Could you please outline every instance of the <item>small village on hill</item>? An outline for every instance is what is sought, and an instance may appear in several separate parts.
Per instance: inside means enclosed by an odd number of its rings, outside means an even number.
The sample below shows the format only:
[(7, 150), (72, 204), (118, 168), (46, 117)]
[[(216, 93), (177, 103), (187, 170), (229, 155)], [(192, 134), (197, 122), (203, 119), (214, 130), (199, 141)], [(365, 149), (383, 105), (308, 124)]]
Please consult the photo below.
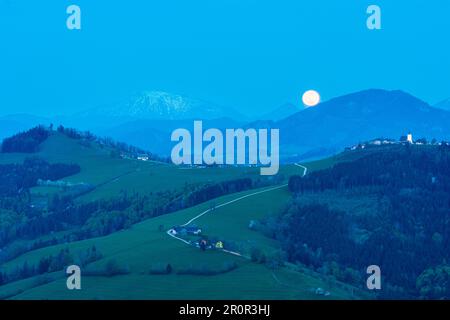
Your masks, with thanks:
[(428, 145), (438, 146), (445, 145), (450, 145), (450, 142), (446, 141), (440, 141), (440, 142), (436, 139), (428, 140), (425, 138), (420, 138), (415, 140), (412, 133), (408, 133), (407, 135), (401, 136), (399, 140), (392, 139), (388, 138), (378, 138), (363, 142), (357, 144), (346, 148), (345, 151), (351, 151), (364, 149), (370, 147), (378, 146), (399, 145), (415, 145), (419, 146)]

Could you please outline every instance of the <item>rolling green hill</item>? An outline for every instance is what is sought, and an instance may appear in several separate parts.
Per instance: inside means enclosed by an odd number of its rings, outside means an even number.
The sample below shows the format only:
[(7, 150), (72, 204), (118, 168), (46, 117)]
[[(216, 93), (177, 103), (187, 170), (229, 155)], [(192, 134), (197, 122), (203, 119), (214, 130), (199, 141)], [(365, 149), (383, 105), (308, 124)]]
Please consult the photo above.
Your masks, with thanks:
[[(253, 247), (269, 255), (279, 249), (277, 242), (249, 228), (250, 221), (264, 218), (280, 211), (291, 198), (285, 184), (278, 187), (270, 187), (227, 195), (187, 209), (146, 220), (127, 229), (101, 237), (50, 246), (28, 252), (0, 266), (3, 271), (10, 271), (26, 263), (31, 266), (37, 266), (42, 258), (58, 255), (61, 250), (68, 249), (74, 257), (95, 245), (103, 258), (86, 266), (87, 275), (82, 277), (82, 291), (68, 291), (65, 284), (65, 274), (61, 271), (37, 276), (0, 286), (0, 298), (21, 299), (249, 299), (345, 299), (369, 297), (354, 288), (328, 279), (303, 267), (291, 265), (273, 269), (263, 264), (253, 262), (246, 258)], [(243, 167), (209, 168), (179, 168), (165, 163), (141, 161), (111, 157), (111, 148), (99, 146), (95, 143), (86, 144), (55, 132), (44, 142), (36, 155), (50, 162), (75, 163), (80, 164), (81, 172), (64, 180), (74, 183), (89, 183), (95, 185), (96, 189), (76, 200), (83, 202), (117, 196), (123, 189), (129, 192), (151, 193), (167, 190), (181, 190), (188, 185), (214, 182), (259, 175), (259, 169)], [(166, 231), (174, 226), (183, 224), (210, 208), (212, 201), (217, 208), (195, 220), (195, 224), (202, 228), (205, 235), (231, 243), (244, 257), (217, 250), (202, 251), (167, 235)], [(103, 270), (111, 259), (127, 270), (127, 274), (112, 276), (89, 275), (91, 270)], [(214, 275), (179, 274), (182, 270), (197, 269), (220, 269), (226, 263), (236, 264), (236, 269)], [(20, 162), (30, 154), (0, 154), (0, 163)], [(333, 158), (308, 164), (309, 171), (328, 167), (342, 159)], [(279, 172), (287, 178), (291, 175), (302, 173), (303, 168), (293, 165), (282, 166)], [(148, 272), (157, 266), (171, 264), (173, 273), (165, 275), (155, 275)], [(60, 190), (50, 187), (35, 187), (32, 192), (43, 197)], [(318, 287), (330, 292), (329, 296), (318, 295), (314, 292)]]
[[(203, 252), (198, 249), (171, 238), (163, 231), (158, 230), (160, 225), (169, 226), (183, 223), (209, 207), (205, 204), (142, 222), (125, 231), (115, 233), (110, 236), (50, 247), (31, 252), (7, 263), (2, 267), (9, 269), (26, 261), (30, 264), (38, 263), (41, 257), (56, 254), (63, 248), (69, 247), (72, 252), (82, 251), (94, 245), (101, 251), (104, 257), (88, 267), (102, 267), (110, 258), (129, 268), (130, 274), (113, 277), (83, 277), (83, 290), (76, 292), (67, 290), (62, 273), (49, 283), (30, 288), (30, 280), (9, 284), (0, 288), (0, 296), (24, 291), (10, 298), (19, 299), (208, 299), (223, 299), (227, 298), (244, 299), (313, 299), (322, 298), (313, 292), (319, 287), (329, 290), (331, 294), (328, 298), (339, 299), (353, 298), (351, 288), (330, 283), (316, 275), (283, 268), (273, 271), (265, 266), (224, 252), (212, 251)], [(213, 214), (202, 217), (198, 223), (206, 228), (209, 234), (216, 234), (226, 239), (255, 244), (266, 249), (275, 248), (276, 244), (251, 230), (247, 227), (249, 219), (254, 219), (277, 209), (273, 198), (287, 198), (288, 194), (285, 188), (276, 190), (250, 197), (222, 209), (217, 209)], [(238, 268), (230, 272), (214, 276), (172, 275), (146, 275), (153, 265), (170, 263), (175, 271), (192, 266), (220, 266), (225, 261), (236, 261)], [(216, 201), (222, 203), (240, 197), (246, 193), (222, 197)], [(268, 204), (272, 208), (267, 211)], [(39, 283), (38, 277), (35, 281)]]
[[(74, 183), (88, 183), (96, 186), (95, 190), (81, 199), (85, 200), (102, 199), (106, 197), (112, 197), (119, 194), (121, 190), (144, 193), (155, 192), (163, 190), (173, 190), (184, 188), (186, 184), (192, 185), (201, 183), (223, 181), (246, 176), (255, 176), (259, 174), (259, 168), (231, 167), (226, 170), (219, 168), (179, 168), (169, 164), (160, 162), (125, 159), (112, 155), (112, 148), (102, 146), (94, 142), (88, 143), (71, 138), (59, 133), (53, 133), (46, 141), (41, 144), (39, 152), (32, 154), (0, 153), (0, 164), (19, 163), (28, 157), (39, 157), (51, 163), (75, 163), (81, 166), (81, 173), (63, 180)], [(35, 187), (33, 193), (48, 193), (48, 187)]]

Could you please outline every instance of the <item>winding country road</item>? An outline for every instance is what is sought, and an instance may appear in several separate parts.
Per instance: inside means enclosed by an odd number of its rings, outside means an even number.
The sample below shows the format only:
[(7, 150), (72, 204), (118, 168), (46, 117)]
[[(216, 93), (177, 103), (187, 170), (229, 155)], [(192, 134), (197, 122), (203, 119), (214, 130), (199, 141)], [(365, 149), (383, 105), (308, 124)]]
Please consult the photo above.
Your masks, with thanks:
[[(283, 188), (289, 185), (288, 184), (284, 184), (279, 186), (251, 193), (229, 201), (216, 206), (214, 209), (210, 208), (202, 212), (185, 223), (180, 226), (186, 227), (198, 219), (207, 214), (213, 210), (223, 207), (253, 196), (269, 192)], [(186, 240), (176, 236), (175, 229), (169, 229), (166, 233), (171, 237), (184, 243), (191, 246), (192, 244)], [(303, 178), (307, 174), (308, 168), (300, 164), (296, 163), (294, 165), (303, 169)], [(238, 256), (248, 258), (239, 253), (223, 249), (222, 251)]]
[[(289, 185), (288, 184), (284, 184), (279, 186), (255, 192), (229, 201), (219, 205), (214, 208), (218, 208), (226, 206), (247, 198), (257, 195), (269, 192), (283, 188)], [(282, 286), (283, 286), (297, 290), (301, 290), (296, 286), (282, 282), (276, 275), (274, 271), (271, 271), (271, 275), (275, 282)], [(182, 225), (183, 227), (187, 226), (195, 221), (213, 210), (214, 209), (208, 209), (199, 214), (188, 221)], [(192, 247), (192, 244), (184, 239), (176, 236), (173, 229), (166, 231), (169, 236), (186, 244)], [(224, 249), (220, 249), (220, 251), (243, 258), (247, 260), (251, 260), (251, 257), (244, 255), (240, 253)], [(300, 164), (296, 163), (294, 165), (298, 167), (303, 169), (303, 173), (302, 177), (306, 176), (308, 168)], [(304, 292), (311, 292), (308, 290)]]
[(308, 168), (300, 164), (296, 163), (294, 165), (296, 166), (304, 169), (303, 177), (306, 176), (308, 169)]

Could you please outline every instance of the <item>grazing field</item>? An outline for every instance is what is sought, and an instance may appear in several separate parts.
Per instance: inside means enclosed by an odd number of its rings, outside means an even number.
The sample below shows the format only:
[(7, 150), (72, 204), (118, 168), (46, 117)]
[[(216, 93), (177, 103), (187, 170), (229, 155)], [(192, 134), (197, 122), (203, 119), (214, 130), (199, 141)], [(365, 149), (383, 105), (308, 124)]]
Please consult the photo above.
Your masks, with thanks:
[[(85, 201), (108, 198), (116, 196), (122, 191), (137, 192), (143, 194), (169, 190), (181, 190), (187, 186), (210, 182), (216, 182), (246, 177), (254, 177), (259, 175), (259, 169), (247, 167), (227, 167), (225, 171), (221, 168), (180, 168), (167, 163), (126, 159), (111, 155), (112, 148), (103, 147), (93, 142), (87, 143), (69, 138), (62, 134), (54, 133), (41, 145), (38, 153), (28, 154), (0, 153), (0, 164), (15, 163), (21, 163), (26, 157), (39, 157), (51, 163), (75, 163), (81, 166), (81, 172), (63, 180), (73, 183), (87, 183), (96, 187), (93, 191), (81, 197), (79, 201)], [(35, 194), (45, 195), (54, 193), (55, 188), (43, 187), (36, 187), (31, 190)]]
[[(259, 298), (270, 299), (309, 299), (322, 298), (313, 292), (318, 287), (329, 290), (333, 299), (351, 298), (351, 290), (339, 288), (318, 277), (283, 268), (274, 271), (261, 264), (254, 263), (246, 259), (215, 250), (202, 251), (169, 237), (159, 226), (163, 225), (164, 229), (187, 221), (209, 207), (207, 203), (198, 206), (142, 222), (127, 230), (104, 237), (45, 248), (28, 253), (4, 265), (7, 270), (26, 261), (30, 264), (37, 263), (41, 257), (56, 254), (63, 248), (69, 248), (71, 252), (81, 251), (95, 245), (104, 257), (100, 260), (90, 265), (89, 268), (101, 268), (108, 260), (113, 259), (129, 269), (130, 274), (113, 277), (83, 277), (83, 290), (76, 292), (67, 290), (63, 273), (53, 281), (30, 289), (31, 279), (0, 287), (0, 296), (13, 292), (22, 292), (10, 298), (23, 299), (181, 299), (213, 299), (224, 298), (247, 299)], [(250, 241), (263, 247), (269, 248), (277, 245), (246, 227), (250, 219), (258, 218), (277, 210), (276, 205), (267, 208), (268, 204), (279, 198), (286, 199), (287, 191), (283, 188), (242, 200), (222, 209), (218, 209), (212, 215), (206, 215), (199, 221), (199, 225), (205, 225), (209, 232), (217, 232), (224, 237), (229, 237), (241, 241)], [(230, 261), (237, 262), (238, 268), (227, 273), (213, 276), (205, 276), (181, 275), (175, 274), (177, 270), (193, 266), (207, 266), (214, 267)], [(173, 267), (175, 273), (168, 275), (151, 275), (147, 273), (154, 264), (168, 264)], [(217, 198), (217, 203), (223, 203), (247, 194), (244, 193)], [(253, 202), (253, 210), (247, 210)], [(289, 279), (285, 284), (283, 279)], [(241, 203), (243, 208), (239, 210)]]

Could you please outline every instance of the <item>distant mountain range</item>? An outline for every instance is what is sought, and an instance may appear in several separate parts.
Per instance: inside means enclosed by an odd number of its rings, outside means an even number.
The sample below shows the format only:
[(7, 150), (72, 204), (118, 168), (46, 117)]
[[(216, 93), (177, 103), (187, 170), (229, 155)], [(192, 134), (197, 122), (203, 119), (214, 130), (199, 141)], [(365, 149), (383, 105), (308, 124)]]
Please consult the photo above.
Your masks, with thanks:
[(415, 138), (423, 137), (450, 140), (450, 111), (443, 110), (445, 103), (433, 107), (409, 94), (402, 91), (391, 91), (376, 89), (371, 89), (338, 97), (322, 103), (315, 107), (300, 110), (292, 104), (285, 104), (271, 112), (252, 120), (233, 109), (194, 99), (158, 91), (145, 92), (135, 95), (123, 103), (87, 110), (68, 117), (43, 118), (26, 115), (15, 115), (0, 117), (0, 139), (38, 124), (61, 124), (83, 130), (89, 130), (100, 136), (109, 136), (117, 140), (126, 142), (162, 155), (169, 155), (171, 147), (170, 135), (173, 130), (179, 128), (191, 128), (195, 119), (204, 120), (204, 129), (214, 127), (219, 129), (232, 128), (279, 128), (281, 143), (280, 150), (282, 158), (289, 161), (322, 157), (340, 151), (345, 147), (364, 141), (380, 137), (397, 139), (401, 136), (411, 132)]
[(304, 109), (300, 109), (296, 106), (290, 103), (287, 103), (282, 105), (273, 111), (258, 117), (258, 120), (274, 121), (278, 121), (282, 119), (286, 118)]
[(359, 142), (381, 137), (398, 139), (402, 135), (411, 132), (415, 138), (421, 137), (441, 139), (450, 139), (450, 112), (435, 108), (409, 94), (402, 91), (390, 91), (373, 89), (359, 92), (332, 99), (313, 108), (306, 109), (273, 124), (280, 129), (282, 149), (287, 157), (295, 155), (301, 158), (303, 154), (314, 154), (315, 150), (319, 151), (318, 155), (340, 151), (345, 147)]
[(123, 119), (146, 120), (173, 120), (200, 119), (208, 120), (220, 118), (247, 119), (244, 115), (240, 113), (233, 108), (220, 106), (212, 103), (176, 94), (173, 94), (161, 91), (146, 91), (134, 95), (124, 102), (113, 105), (95, 108), (76, 114), (75, 117), (84, 118), (90, 118), (101, 117)]

